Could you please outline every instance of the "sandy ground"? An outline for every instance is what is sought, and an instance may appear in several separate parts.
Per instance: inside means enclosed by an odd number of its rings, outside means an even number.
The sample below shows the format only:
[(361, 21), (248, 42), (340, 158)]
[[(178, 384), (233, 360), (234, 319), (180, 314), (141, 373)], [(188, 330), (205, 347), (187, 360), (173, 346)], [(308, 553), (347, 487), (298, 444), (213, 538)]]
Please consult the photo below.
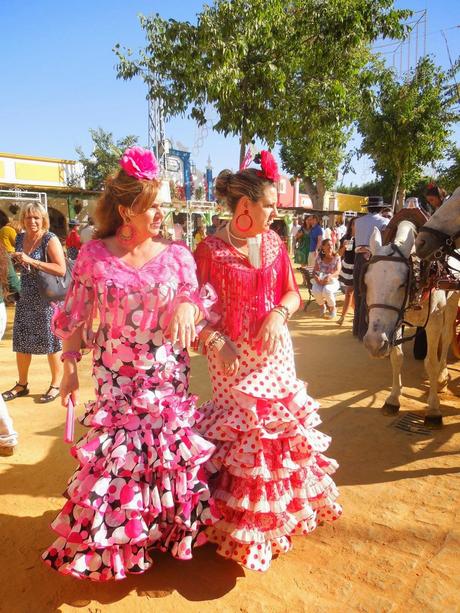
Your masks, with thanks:
[[(451, 383), (441, 399), (445, 428), (425, 435), (406, 433), (391, 426), (393, 418), (383, 417), (379, 411), (390, 383), (390, 361), (370, 361), (362, 346), (351, 336), (349, 318), (343, 327), (317, 318), (317, 308), (312, 304), (306, 314), (298, 313), (291, 323), (299, 377), (309, 382), (309, 392), (321, 401), (322, 430), (334, 436), (329, 454), (342, 464), (336, 475), (344, 511), (342, 519), (305, 537), (295, 537), (293, 551), (276, 559), (267, 573), (261, 574), (241, 569), (236, 563), (218, 557), (212, 544), (199, 549), (192, 562), (179, 562), (158, 554), (150, 572), (121, 582), (99, 585), (64, 577), (44, 566), (39, 557), (54, 537), (48, 526), (63, 504), (62, 492), (75, 464), (62, 438), (65, 413), (57, 401), (44, 406), (35, 402), (49, 383), (46, 357), (34, 357), (30, 375), (31, 396), (8, 403), (21, 441), (13, 458), (0, 458), (1, 569), (0, 586), (0, 612), (10, 613), (86, 611), (90, 613), (123, 612), (207, 612), (272, 613), (373, 611), (460, 612), (460, 398), (460, 363), (450, 363)], [(427, 390), (422, 365), (410, 355), (404, 368), (403, 411), (422, 411)], [(7, 389), (16, 379), (15, 361), (11, 349), (11, 309), (10, 326), (0, 346), (0, 390)], [(192, 388), (204, 401), (211, 394), (203, 357), (192, 356)], [(81, 363), (82, 396), (84, 401), (92, 397), (89, 355)]]

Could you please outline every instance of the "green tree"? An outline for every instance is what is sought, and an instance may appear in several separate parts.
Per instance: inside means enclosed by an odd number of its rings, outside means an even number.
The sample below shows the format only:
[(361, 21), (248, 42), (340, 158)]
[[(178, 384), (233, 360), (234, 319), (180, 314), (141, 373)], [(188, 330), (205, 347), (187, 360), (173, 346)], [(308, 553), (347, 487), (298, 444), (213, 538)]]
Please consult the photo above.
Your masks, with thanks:
[(437, 181), (440, 186), (447, 190), (448, 193), (452, 193), (456, 188), (460, 186), (460, 148), (457, 146), (453, 146), (449, 149), (447, 159), (450, 163), (444, 162), (439, 170), (439, 176)]
[(316, 20), (309, 30), (320, 43), (313, 46), (309, 53), (308, 61), (300, 64), (295, 73), (289, 97), (285, 101), (284, 121), (281, 132), (281, 155), (285, 168), (296, 176), (301, 177), (317, 208), (322, 208), (325, 191), (336, 183), (341, 164), (347, 165), (346, 146), (350, 136), (352, 124), (360, 114), (363, 92), (374, 84), (375, 78), (369, 67), (372, 58), (371, 43), (379, 36), (402, 37), (405, 31), (400, 21), (408, 12), (387, 11), (391, 3), (348, 2), (344, 1), (338, 11), (334, 2), (325, 2), (320, 20)]
[(425, 165), (432, 164), (443, 157), (448, 146), (452, 123), (459, 119), (454, 107), (455, 99), (449, 91), (450, 74), (445, 72), (428, 57), (423, 57), (415, 68), (402, 79), (398, 79), (392, 70), (381, 69), (378, 87), (367, 96), (359, 123), (359, 130), (363, 138), (361, 152), (372, 157), (374, 170), (379, 177), (390, 176), (394, 185), (392, 201), (398, 210), (402, 207), (406, 191), (414, 186), (423, 174)]
[(83, 174), (85, 181), (86, 188), (92, 190), (101, 190), (104, 182), (107, 177), (118, 170), (121, 155), (126, 148), (136, 145), (138, 141), (138, 137), (129, 135), (115, 141), (112, 133), (99, 128), (89, 130), (93, 143), (92, 152), (88, 158), (81, 147), (76, 148), (79, 160), (83, 166)]
[[(114, 49), (118, 57), (117, 75), (126, 80), (139, 75), (148, 85), (148, 97), (162, 99), (167, 117), (186, 113), (200, 124), (205, 123), (208, 105), (214, 106), (219, 117), (213, 128), (219, 132), (240, 137), (240, 162), (249, 142), (257, 137), (272, 146), (281, 138), (290, 136), (289, 113), (292, 108), (298, 109), (297, 101), (308, 108), (310, 100), (298, 89), (321, 75), (322, 96), (327, 106), (338, 96), (336, 81), (329, 87), (328, 74), (341, 63), (347, 64), (348, 50), (364, 46), (379, 36), (399, 36), (403, 32), (400, 20), (408, 12), (392, 10), (394, 0), (259, 0), (215, 0), (212, 6), (205, 5), (195, 24), (163, 19), (158, 15), (140, 18), (148, 44), (135, 56), (128, 50), (123, 50), (118, 43)], [(292, 96), (296, 100), (287, 105)]]

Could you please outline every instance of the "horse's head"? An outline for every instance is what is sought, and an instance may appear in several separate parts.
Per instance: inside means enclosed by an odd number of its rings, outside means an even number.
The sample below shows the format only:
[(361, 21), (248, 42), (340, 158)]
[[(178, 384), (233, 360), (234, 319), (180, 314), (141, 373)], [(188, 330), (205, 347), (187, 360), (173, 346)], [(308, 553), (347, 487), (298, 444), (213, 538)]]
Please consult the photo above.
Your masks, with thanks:
[[(415, 242), (417, 256), (428, 260), (440, 247), (444, 245), (447, 239), (460, 231), (460, 186), (454, 192), (431, 217), (420, 230)], [(460, 237), (455, 240), (455, 247), (460, 247)]]
[(407, 228), (407, 234), (398, 232), (395, 242), (389, 245), (383, 246), (380, 232), (376, 227), (370, 240), (370, 248), (372, 255), (364, 275), (363, 282), (365, 286), (366, 300), (368, 308), (368, 329), (363, 341), (366, 348), (373, 358), (384, 357), (388, 355), (392, 348), (395, 335), (403, 317), (404, 310), (408, 296), (410, 281), (410, 266), (409, 259), (414, 247), (415, 234), (412, 225)]

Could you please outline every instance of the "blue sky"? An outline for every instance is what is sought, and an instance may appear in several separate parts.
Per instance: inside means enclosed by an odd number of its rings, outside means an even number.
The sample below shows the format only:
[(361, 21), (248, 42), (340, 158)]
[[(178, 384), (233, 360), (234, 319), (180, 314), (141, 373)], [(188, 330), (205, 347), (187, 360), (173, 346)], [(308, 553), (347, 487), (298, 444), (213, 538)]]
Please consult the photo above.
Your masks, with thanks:
[[(125, 82), (117, 80), (115, 70), (116, 58), (111, 49), (118, 42), (133, 49), (141, 47), (144, 41), (137, 15), (159, 12), (163, 17), (193, 20), (204, 4), (202, 0), (160, 1), (83, 0), (71, 3), (54, 0), (41, 0), (27, 3), (0, 1), (2, 76), (2, 92), (0, 96), (0, 151), (15, 153), (76, 159), (75, 147), (80, 144), (86, 152), (90, 152), (89, 128), (101, 127), (119, 137), (131, 134), (139, 136), (141, 144), (147, 144), (147, 108), (144, 85), (140, 79)], [(451, 28), (460, 24), (460, 2), (456, 0), (398, 0), (395, 5), (416, 10), (427, 9), (427, 52), (432, 53), (439, 64), (448, 66), (447, 49), (440, 30), (444, 29), (453, 59), (460, 55), (460, 28)], [(236, 166), (239, 152), (237, 139), (220, 136), (209, 128), (207, 135), (201, 132), (191, 120), (176, 118), (167, 124), (167, 136), (188, 146), (199, 168), (204, 168), (209, 154), (216, 172), (223, 168)], [(356, 174), (347, 176), (346, 182), (360, 183), (370, 178), (369, 162), (364, 160), (355, 164)], [(391, 47), (382, 49), (391, 63), (393, 51)], [(412, 40), (412, 55), (416, 43)], [(407, 51), (402, 59), (407, 63)], [(399, 51), (395, 56), (400, 61)]]

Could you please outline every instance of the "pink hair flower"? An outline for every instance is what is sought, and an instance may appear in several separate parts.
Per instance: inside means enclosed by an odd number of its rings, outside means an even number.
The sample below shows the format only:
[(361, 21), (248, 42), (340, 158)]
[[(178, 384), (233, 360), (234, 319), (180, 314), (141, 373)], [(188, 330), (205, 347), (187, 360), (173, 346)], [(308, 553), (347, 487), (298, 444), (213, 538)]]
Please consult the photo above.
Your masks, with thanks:
[(263, 176), (269, 180), (275, 182), (279, 181), (280, 176), (277, 163), (270, 151), (264, 150), (260, 154), (260, 162), (262, 169), (261, 171), (258, 171), (259, 176)]
[(120, 160), (120, 165), (126, 174), (140, 180), (151, 180), (156, 179), (159, 175), (160, 170), (158, 162), (152, 151), (143, 148), (139, 146), (135, 146), (125, 150)]

